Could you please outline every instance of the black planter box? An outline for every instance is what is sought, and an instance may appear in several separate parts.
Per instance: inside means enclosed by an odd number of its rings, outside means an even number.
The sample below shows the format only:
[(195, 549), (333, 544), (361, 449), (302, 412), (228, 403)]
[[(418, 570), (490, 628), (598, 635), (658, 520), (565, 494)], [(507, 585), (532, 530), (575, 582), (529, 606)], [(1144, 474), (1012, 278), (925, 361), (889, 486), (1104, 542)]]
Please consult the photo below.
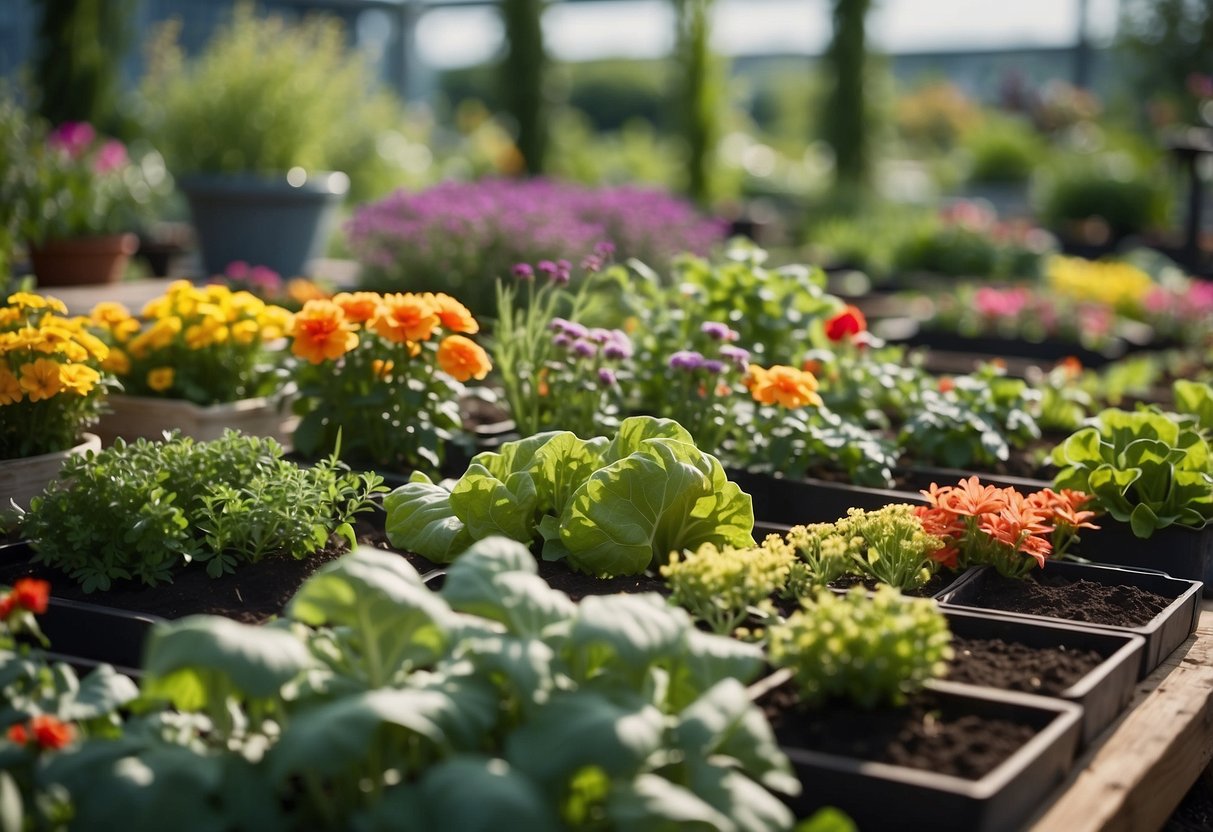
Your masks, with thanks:
[(897, 341), (905, 345), (973, 356), (977, 355), (993, 357), (1019, 357), (1054, 364), (1068, 357), (1077, 358), (1085, 368), (1100, 368), (1121, 357), (1131, 350), (1133, 345), (1120, 338), (1112, 338), (1099, 350), (1090, 349), (1075, 341), (1049, 338), (1038, 341), (992, 335), (967, 336), (951, 331), (918, 326)]
[(945, 832), (1002, 832), (1019, 828), (1056, 784), (1064, 778), (1072, 766), (1081, 734), (1081, 709), (1072, 703), (1030, 695), (936, 682), (928, 688), (978, 716), (1009, 719), (1030, 725), (1038, 731), (1026, 744), (981, 779), (973, 780), (917, 769), (783, 746), (805, 790), (789, 804), (801, 818), (824, 806), (836, 806), (850, 816), (861, 830), (895, 830)]
[[(1113, 626), (1082, 622), (1081, 626), (1106, 631), (1139, 635), (1145, 640), (1138, 675), (1142, 679), (1151, 672), (1195, 630), (1199, 619), (1202, 583), (1174, 578), (1163, 574), (1095, 564), (1082, 564), (1063, 561), (1049, 561), (1046, 569), (1074, 579), (1080, 578), (1108, 585), (1132, 585), (1174, 600), (1149, 623), (1139, 626)], [(1014, 620), (1053, 624), (1066, 619), (978, 607), (972, 603), (986, 582), (1004, 580), (989, 566), (967, 572), (964, 579), (936, 599), (946, 610), (957, 609), (981, 612)]]
[(1157, 570), (1173, 577), (1204, 582), (1204, 597), (1213, 597), (1213, 525), (1199, 530), (1176, 526), (1167, 527), (1158, 531), (1146, 540), (1135, 536), (1128, 525), (1105, 515), (1099, 519), (1100, 530), (1084, 530), (1072, 554), (1097, 562), (1122, 566)]
[(50, 643), (49, 657), (67, 662), (80, 670), (87, 670), (99, 664), (109, 664), (127, 675), (137, 675), (141, 666), (144, 644), (153, 626), (164, 620), (156, 616), (125, 611), (93, 604), (51, 597), (46, 614), (38, 616), (38, 623)]
[(865, 487), (811, 478), (795, 478), (730, 468), (726, 470), (727, 477), (753, 498), (755, 519), (771, 523), (791, 526), (819, 522), (830, 522), (846, 516), (848, 508), (876, 509), (896, 503), (925, 504), (925, 500), (917, 493)]
[(1137, 678), (1145, 642), (1141, 636), (1097, 630), (1076, 624), (1030, 622), (959, 610), (948, 610), (945, 614), (952, 634), (967, 639), (1000, 639), (1034, 648), (1049, 649), (1061, 646), (1078, 650), (1094, 650), (1105, 660), (1092, 671), (1056, 696), (1082, 707), (1082, 746), (1089, 745), (1119, 714), (1131, 699)]

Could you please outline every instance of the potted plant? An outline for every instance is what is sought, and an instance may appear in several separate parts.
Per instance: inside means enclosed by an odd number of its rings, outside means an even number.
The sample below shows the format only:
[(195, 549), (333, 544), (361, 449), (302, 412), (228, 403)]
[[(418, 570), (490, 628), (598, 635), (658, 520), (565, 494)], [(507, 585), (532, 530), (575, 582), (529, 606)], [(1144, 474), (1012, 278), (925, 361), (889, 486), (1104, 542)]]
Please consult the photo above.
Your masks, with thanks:
[(42, 490), (69, 456), (101, 448), (98, 436), (83, 431), (95, 423), (112, 379), (102, 368), (109, 352), (107, 345), (88, 331), (86, 318), (66, 317), (67, 307), (56, 298), (20, 291), (7, 297), (6, 305), (0, 309), (0, 426), (0, 511), (7, 510), (13, 501), (21, 507)]
[(304, 273), (307, 263), (322, 254), (340, 202), (350, 188), (348, 174), (331, 170), (355, 135), (366, 131), (362, 119), (372, 86), (364, 65), (347, 52), (341, 31), (334, 22), (314, 17), (294, 26), (277, 17), (258, 18), (251, 3), (240, 3), (200, 54), (187, 61), (176, 41), (176, 30), (167, 26), (153, 46), (148, 72), (142, 83), (145, 123), (188, 199), (205, 269), (219, 275), (232, 260), (260, 264), (288, 277)]
[(286, 309), (265, 303), (247, 291), (232, 291), (222, 285), (196, 286), (183, 279), (170, 284), (164, 294), (149, 301), (137, 318), (118, 302), (99, 302), (89, 314), (93, 330), (110, 348), (104, 367), (115, 374), (123, 386), (122, 394), (112, 396), (97, 430), (105, 443), (117, 438), (156, 438), (171, 429), (200, 440), (218, 439), (228, 427), (286, 441), (293, 423), (287, 411), (290, 390), (287, 355), (280, 341), (290, 327), (291, 315)]
[(31, 115), (30, 123), (20, 134), (21, 140), (9, 149), (14, 156), (6, 161), (18, 170), (4, 210), (15, 215), (18, 233), (28, 246), (31, 263), (40, 286), (115, 282), (121, 279), (138, 242), (134, 232), (149, 209), (155, 192), (166, 180), (160, 156), (151, 152), (139, 161), (132, 160), (124, 144), (115, 139), (101, 137), (88, 122), (66, 122), (49, 131)]
[(292, 438), (296, 452), (309, 459), (340, 451), (345, 459), (402, 478), (417, 469), (437, 474), (449, 445), (463, 433), (459, 402), (465, 382), (484, 379), (492, 367), (486, 351), (470, 337), (480, 331), (478, 322), (461, 302), (446, 294), (343, 292), (330, 299), (309, 300), (294, 316), (288, 332), (291, 351), (298, 360), (293, 371), (299, 390), (294, 408), (300, 419)]
[(858, 586), (842, 597), (825, 591), (804, 600), (802, 608), (768, 630), (770, 662), (780, 670), (752, 690), (771, 715), (775, 736), (803, 783), (814, 784), (791, 803), (803, 815), (827, 802), (837, 805), (863, 828), (897, 828), (910, 818), (916, 827), (956, 830), (1007, 830), (1016, 828), (1070, 768), (1080, 739), (1080, 709), (1075, 705), (1028, 695), (940, 683), (953, 652), (947, 621), (931, 600), (905, 597), (885, 586), (871, 598)]

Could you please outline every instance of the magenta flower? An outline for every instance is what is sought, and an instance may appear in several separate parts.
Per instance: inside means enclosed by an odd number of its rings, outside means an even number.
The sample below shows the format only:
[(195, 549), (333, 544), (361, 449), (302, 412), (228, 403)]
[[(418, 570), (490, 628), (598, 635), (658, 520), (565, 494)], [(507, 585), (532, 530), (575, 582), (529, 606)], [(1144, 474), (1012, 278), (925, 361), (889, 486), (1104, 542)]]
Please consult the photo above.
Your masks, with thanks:
[(720, 347), (719, 353), (722, 358), (733, 363), (739, 368), (744, 370), (748, 367), (750, 356), (750, 352), (746, 349), (727, 344)]
[(701, 332), (705, 334), (710, 338), (717, 341), (736, 341), (740, 336), (738, 332), (730, 328), (727, 324), (711, 321), (706, 321), (701, 326)]
[(512, 272), (514, 278), (523, 281), (529, 281), (534, 279), (534, 270), (529, 264), (523, 263), (513, 265)]
[(604, 386), (613, 386), (617, 384), (617, 377), (615, 372), (609, 368), (604, 367), (599, 369), (597, 374), (600, 382)]
[(231, 280), (242, 281), (248, 278), (250, 271), (250, 265), (246, 261), (240, 260), (229, 262), (225, 270), (224, 275)]
[(704, 356), (698, 352), (687, 350), (681, 350), (671, 355), (666, 363), (670, 369), (684, 370), (689, 372), (697, 370), (703, 366), (705, 361)]
[(594, 357), (597, 353), (598, 347), (594, 342), (585, 338), (581, 338), (573, 342), (572, 351), (578, 356), (584, 358)]
[(51, 147), (64, 151), (73, 159), (80, 158), (89, 148), (96, 139), (96, 132), (92, 125), (86, 122), (64, 122), (55, 128), (48, 136), (48, 141)]

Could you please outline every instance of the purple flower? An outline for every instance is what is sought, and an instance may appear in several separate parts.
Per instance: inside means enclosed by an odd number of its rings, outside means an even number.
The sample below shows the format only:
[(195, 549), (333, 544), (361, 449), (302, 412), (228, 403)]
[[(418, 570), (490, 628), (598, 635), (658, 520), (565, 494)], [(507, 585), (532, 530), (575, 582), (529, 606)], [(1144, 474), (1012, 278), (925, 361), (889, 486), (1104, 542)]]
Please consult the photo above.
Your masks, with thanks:
[(588, 337), (589, 333), (586, 327), (578, 323), (570, 321), (566, 321), (562, 327), (562, 331), (574, 338), (584, 338)]
[(588, 331), (587, 337), (594, 342), (602, 344), (606, 343), (612, 339), (613, 335), (611, 331), (604, 328), (596, 327)]
[(593, 342), (585, 338), (581, 338), (573, 342), (572, 349), (574, 353), (580, 357), (587, 358), (595, 356), (599, 347)]
[(603, 264), (601, 258), (591, 254), (583, 258), (580, 265), (582, 269), (590, 273), (596, 273), (601, 269)]
[(608, 331), (609, 337), (604, 346), (603, 351), (604, 358), (616, 360), (630, 358), (633, 353), (633, 347), (631, 342), (627, 335), (621, 330), (616, 329)]
[(544, 275), (547, 279), (554, 279), (557, 272), (557, 267), (555, 263), (550, 260), (541, 260), (538, 264), (538, 271)]
[(703, 366), (705, 359), (699, 352), (687, 350), (681, 350), (671, 355), (667, 362), (668, 368), (687, 371), (693, 371), (698, 369)]
[(603, 386), (613, 386), (617, 384), (617, 377), (614, 371), (609, 368), (604, 367), (599, 369), (597, 374), (600, 382)]
[(719, 353), (721, 357), (736, 364), (739, 368), (744, 369), (748, 366), (750, 355), (748, 350), (728, 344), (720, 347)]
[(513, 266), (512, 270), (512, 274), (515, 279), (523, 281), (531, 281), (534, 277), (534, 270), (529, 264), (523, 263), (518, 263)]
[(735, 340), (739, 335), (726, 324), (712, 321), (706, 321), (701, 326), (701, 332), (707, 335), (714, 340), (719, 341), (728, 341)]
[(559, 317), (555, 317), (550, 322), (548, 326), (549, 329), (555, 331), (564, 332), (569, 323), (566, 319)]
[(565, 348), (574, 342), (570, 336), (562, 332), (557, 334), (553, 338), (553, 344), (559, 347)]
[(718, 375), (724, 372), (727, 365), (722, 361), (714, 359), (704, 360), (703, 367), (709, 374)]
[(610, 257), (615, 252), (615, 246), (612, 242), (606, 241), (599, 241), (594, 248), (594, 254), (603, 259)]

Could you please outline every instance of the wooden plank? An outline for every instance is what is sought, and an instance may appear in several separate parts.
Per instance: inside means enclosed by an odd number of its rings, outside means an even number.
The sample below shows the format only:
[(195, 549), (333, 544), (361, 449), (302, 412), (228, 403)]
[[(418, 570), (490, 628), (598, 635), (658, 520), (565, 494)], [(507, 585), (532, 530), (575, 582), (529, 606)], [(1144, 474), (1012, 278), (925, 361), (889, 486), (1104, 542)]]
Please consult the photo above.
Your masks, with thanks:
[(1213, 756), (1213, 610), (1206, 601), (1196, 634), (1188, 639), (1149, 676), (1139, 684), (1129, 708), (1105, 733), (1099, 742), (1077, 761), (1073, 775), (1057, 790), (1055, 799), (1040, 810), (1028, 827), (1033, 832), (1135, 831), (1160, 829)]

